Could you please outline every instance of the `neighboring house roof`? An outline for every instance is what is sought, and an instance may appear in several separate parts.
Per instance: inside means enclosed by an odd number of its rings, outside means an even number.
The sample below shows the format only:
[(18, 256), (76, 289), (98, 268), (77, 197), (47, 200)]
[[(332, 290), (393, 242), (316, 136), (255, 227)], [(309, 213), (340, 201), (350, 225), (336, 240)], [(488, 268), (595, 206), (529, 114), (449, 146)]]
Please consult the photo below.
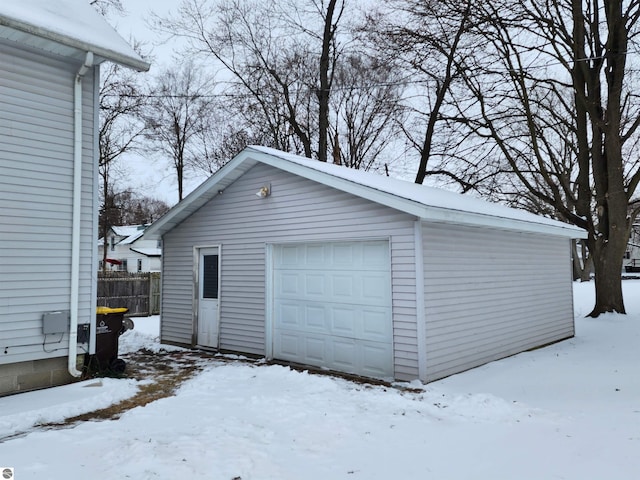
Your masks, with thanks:
[(110, 227), (114, 234), (121, 237), (128, 237), (144, 231), (147, 226), (148, 225), (142, 224), (138, 225), (132, 225), (114, 226)]
[(576, 238), (586, 238), (586, 233), (578, 227), (501, 205), (480, 200), (473, 197), (379, 175), (375, 173), (351, 169), (290, 154), (266, 147), (250, 146), (245, 149), (145, 231), (145, 238), (159, 237), (172, 229), (218, 194), (256, 164), (262, 163), (407, 213), (428, 221), (472, 225)]
[(163, 254), (160, 248), (131, 248), (131, 251), (144, 255), (148, 257), (159, 257)]
[(108, 60), (137, 70), (146, 71), (151, 65), (141, 58), (133, 49), (86, 0), (26, 0), (8, 1), (0, 1), (0, 37), (59, 55), (84, 59), (86, 53), (90, 51), (96, 56), (96, 63)]
[(127, 237), (118, 243), (120, 245), (125, 245), (134, 243), (137, 240), (141, 237), (143, 236), (144, 230), (143, 230)]
[(137, 240), (141, 238), (144, 232), (148, 225), (142, 224), (140, 225), (136, 225), (114, 226), (110, 227), (111, 231), (118, 237), (123, 237), (122, 240), (118, 241), (116, 245), (131, 245)]
[[(109, 228), (115, 236), (123, 239), (119, 241), (115, 245), (128, 245), (132, 244), (143, 236), (145, 230), (149, 225), (141, 225), (113, 226)], [(98, 241), (98, 245), (101, 246), (104, 244), (104, 238), (100, 237)]]

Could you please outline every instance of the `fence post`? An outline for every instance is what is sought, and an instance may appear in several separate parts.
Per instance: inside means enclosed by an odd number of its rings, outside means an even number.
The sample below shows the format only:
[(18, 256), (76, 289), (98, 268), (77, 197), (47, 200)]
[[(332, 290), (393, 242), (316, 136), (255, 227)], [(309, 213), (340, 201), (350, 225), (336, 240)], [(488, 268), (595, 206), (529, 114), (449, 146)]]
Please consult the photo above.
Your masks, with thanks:
[(153, 315), (153, 276), (151, 272), (149, 272), (148, 275), (148, 314), (149, 316)]

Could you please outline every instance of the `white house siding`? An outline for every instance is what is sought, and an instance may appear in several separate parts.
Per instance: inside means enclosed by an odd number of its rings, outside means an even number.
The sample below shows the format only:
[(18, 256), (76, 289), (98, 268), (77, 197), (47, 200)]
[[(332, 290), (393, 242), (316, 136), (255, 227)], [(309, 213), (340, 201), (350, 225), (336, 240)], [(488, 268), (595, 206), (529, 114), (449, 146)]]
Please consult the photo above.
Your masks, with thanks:
[[(414, 239), (414, 217), (262, 164), (258, 164), (211, 201), (166, 235), (163, 240), (163, 275), (162, 340), (173, 343), (191, 345), (193, 341), (193, 246), (221, 245), (220, 349), (265, 355), (265, 253), (267, 244), (340, 240), (384, 239), (391, 243), (394, 355), (395, 376), (399, 379), (417, 378), (417, 366)], [(272, 194), (264, 200), (254, 195), (264, 184), (270, 184)]]
[(427, 380), (431, 381), (531, 348), (573, 336), (572, 285), (569, 257), (570, 239), (478, 228), (423, 223), (425, 290)]
[[(73, 162), (73, 89), (75, 73), (80, 66), (17, 48), (0, 40), (0, 174), (0, 338), (2, 350), (0, 364), (12, 363), (64, 356), (67, 352), (67, 334), (59, 344), (60, 335), (49, 335), (46, 339), (48, 353), (43, 350), (42, 317), (44, 312), (69, 309), (70, 283)], [(93, 71), (89, 71), (83, 85), (83, 186), (82, 190), (80, 300), (79, 323), (89, 323), (94, 312), (95, 296), (92, 279), (95, 273), (95, 211), (94, 188), (95, 172), (93, 163), (95, 144), (94, 132), (95, 112), (93, 106), (95, 91)]]
[[(157, 272), (161, 271), (161, 255), (147, 255), (143, 253), (139, 253), (137, 250), (145, 252), (157, 250), (157, 240), (138, 240), (133, 244), (116, 245), (114, 251), (108, 245), (107, 259), (126, 260), (127, 267), (126, 271), (130, 273), (145, 272)], [(103, 247), (100, 243), (98, 246), (98, 265), (101, 264), (103, 256)], [(109, 265), (108, 269), (114, 271), (120, 270), (122, 267), (115, 265)], [(138, 270), (138, 261), (142, 260), (141, 270)]]

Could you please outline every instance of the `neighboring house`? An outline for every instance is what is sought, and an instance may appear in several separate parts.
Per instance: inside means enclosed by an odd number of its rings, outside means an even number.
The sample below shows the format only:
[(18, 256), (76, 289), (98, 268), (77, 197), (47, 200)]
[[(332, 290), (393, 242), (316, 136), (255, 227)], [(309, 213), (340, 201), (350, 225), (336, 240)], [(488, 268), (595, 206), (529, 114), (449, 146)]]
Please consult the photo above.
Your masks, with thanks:
[(304, 158), (262, 147), (248, 147), (144, 232), (147, 238), (163, 237), (163, 257), (161, 339), (163, 343), (238, 352), (376, 378), (431, 381), (505, 356), (574, 336), (570, 239), (584, 237), (584, 232), (576, 227), (458, 194)]
[[(159, 272), (161, 267), (161, 240), (151, 240), (143, 238), (143, 234), (148, 225), (132, 225), (130, 226), (114, 226), (110, 228), (107, 237), (107, 269), (111, 271), (126, 271), (131, 273), (142, 272)], [(104, 241), (101, 237), (98, 244), (99, 258), (99, 268), (102, 269)]]
[(144, 71), (149, 67), (85, 0), (22, 0), (0, 2), (0, 395), (66, 383), (79, 375), (84, 352), (95, 352), (95, 325), (97, 250), (95, 243), (98, 222), (97, 171), (99, 65), (106, 60)]
[(631, 230), (630, 237), (624, 257), (623, 266), (626, 272), (640, 272), (640, 224), (633, 224)]

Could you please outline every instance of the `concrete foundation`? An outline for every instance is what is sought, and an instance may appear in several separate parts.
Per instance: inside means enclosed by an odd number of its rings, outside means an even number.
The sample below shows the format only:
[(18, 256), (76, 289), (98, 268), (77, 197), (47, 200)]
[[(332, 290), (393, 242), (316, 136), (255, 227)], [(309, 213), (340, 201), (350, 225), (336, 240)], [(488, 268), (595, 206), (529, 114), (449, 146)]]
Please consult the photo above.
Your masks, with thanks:
[(57, 358), (38, 360), (6, 365), (0, 365), (0, 396), (43, 388), (67, 384), (75, 380), (68, 372), (66, 356)]

